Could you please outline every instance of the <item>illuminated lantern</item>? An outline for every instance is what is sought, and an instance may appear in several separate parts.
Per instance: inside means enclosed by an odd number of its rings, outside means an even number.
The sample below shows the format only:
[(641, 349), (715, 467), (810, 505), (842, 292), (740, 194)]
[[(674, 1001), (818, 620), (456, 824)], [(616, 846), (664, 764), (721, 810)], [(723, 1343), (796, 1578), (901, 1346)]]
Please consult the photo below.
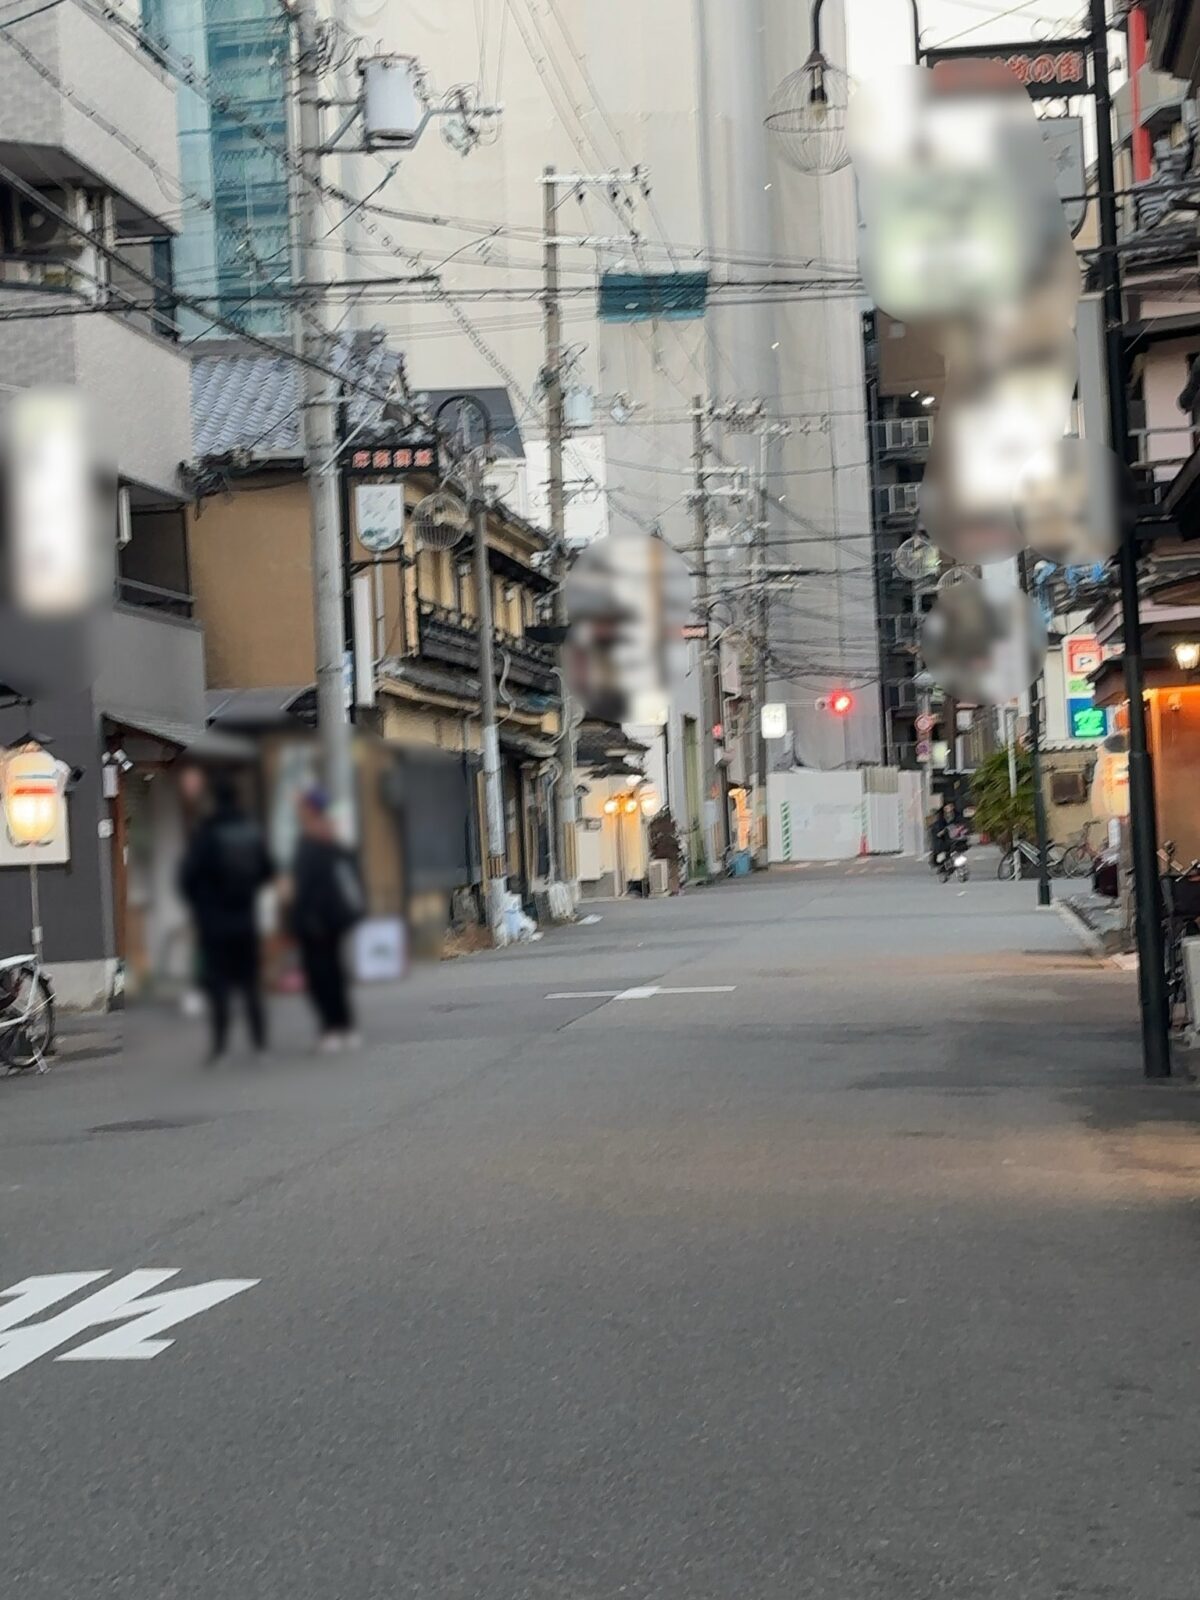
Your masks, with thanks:
[(834, 693), (829, 699), (829, 709), (835, 716), (843, 717), (849, 714), (854, 706), (854, 697), (849, 691), (841, 690)]
[(7, 753), (2, 760), (4, 813), (10, 837), (15, 845), (32, 847), (48, 843), (58, 830), (62, 813), (65, 767), (39, 745), (31, 743)]

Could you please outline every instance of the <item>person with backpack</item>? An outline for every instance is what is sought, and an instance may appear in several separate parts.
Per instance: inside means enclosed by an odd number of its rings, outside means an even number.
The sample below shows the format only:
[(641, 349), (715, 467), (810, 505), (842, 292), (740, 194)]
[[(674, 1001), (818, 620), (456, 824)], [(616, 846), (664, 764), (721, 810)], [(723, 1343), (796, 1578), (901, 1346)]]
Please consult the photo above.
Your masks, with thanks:
[(227, 1053), (231, 996), (236, 993), (242, 996), (253, 1046), (260, 1054), (267, 1045), (266, 1019), (262, 993), (256, 913), (258, 894), (274, 873), (261, 826), (242, 809), (234, 783), (220, 778), (214, 786), (212, 807), (193, 831), (180, 871), (180, 888), (195, 921), (203, 987), (208, 1001), (211, 1031), (210, 1066), (219, 1063)]
[(309, 789), (299, 801), (300, 836), (293, 868), (291, 891), (291, 926), (300, 948), (309, 996), (317, 1016), (320, 1031), (319, 1048), (327, 1053), (357, 1047), (360, 1041), (355, 1029), (345, 958), (346, 935), (365, 913), (365, 899), (353, 855), (338, 842), (330, 819), (328, 798), (321, 789)]

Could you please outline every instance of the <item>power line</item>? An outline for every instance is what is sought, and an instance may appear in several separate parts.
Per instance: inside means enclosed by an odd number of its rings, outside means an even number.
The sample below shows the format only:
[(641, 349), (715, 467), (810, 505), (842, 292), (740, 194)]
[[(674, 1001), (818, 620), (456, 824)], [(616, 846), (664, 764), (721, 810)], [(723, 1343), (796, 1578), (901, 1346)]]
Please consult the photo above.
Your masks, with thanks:
[[(101, 241), (66, 213), (49, 202), (45, 194), (0, 162), (0, 179), (73, 234), (85, 240), (97, 253), (152, 290), (162, 291), (160, 282)], [(242, 341), (266, 352), (276, 359), (282, 357), (323, 374), (383, 404), (395, 403), (395, 395), (390, 391), (380, 392), (325, 363), (284, 348), (278, 343), (246, 331), (222, 317), (214, 316), (213, 321)], [(180, 304), (200, 314), (207, 314), (199, 300), (183, 295), (176, 297)], [(147, 306), (146, 313), (174, 331), (174, 324), (160, 311)]]

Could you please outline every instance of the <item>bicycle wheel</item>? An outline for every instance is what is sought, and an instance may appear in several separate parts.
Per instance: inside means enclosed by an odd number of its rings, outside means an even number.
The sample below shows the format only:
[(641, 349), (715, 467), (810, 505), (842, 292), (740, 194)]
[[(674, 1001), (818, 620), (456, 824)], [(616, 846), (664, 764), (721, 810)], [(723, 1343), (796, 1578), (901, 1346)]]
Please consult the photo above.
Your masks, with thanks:
[(1065, 848), (1061, 860), (1061, 873), (1068, 878), (1080, 878), (1089, 875), (1092, 857), (1081, 843)]
[(997, 878), (1001, 881), (1012, 881), (1016, 873), (1016, 852), (1010, 849), (1002, 854), (997, 869)]
[(32, 968), (25, 968), (17, 975), (10, 990), (7, 1008), (0, 1017), (0, 1060), (12, 1070), (26, 1070), (40, 1066), (52, 1046), (55, 1033), (54, 1001), (47, 980)]
[(1065, 847), (1060, 844), (1051, 843), (1047, 849), (1047, 864), (1049, 876), (1054, 877), (1062, 876), (1064, 872), (1063, 863), (1067, 852)]

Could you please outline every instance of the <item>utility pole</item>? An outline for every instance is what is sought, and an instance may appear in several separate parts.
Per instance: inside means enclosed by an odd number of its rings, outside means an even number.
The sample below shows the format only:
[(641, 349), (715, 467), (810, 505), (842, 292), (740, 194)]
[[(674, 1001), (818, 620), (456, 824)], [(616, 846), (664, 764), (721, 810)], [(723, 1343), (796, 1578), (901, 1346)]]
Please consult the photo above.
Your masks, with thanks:
[[(1039, 860), (1038, 869), (1038, 903), (1041, 908), (1049, 907), (1052, 899), (1050, 881), (1049, 852), (1050, 841), (1047, 823), (1041, 759), (1041, 705), (1040, 696), (1043, 679), (1040, 674), (1029, 687), (1030, 704), (1029, 731), (1036, 839)], [(1022, 594), (1029, 594), (1029, 564), (1027, 551), (1022, 551), (1019, 557), (1019, 571)]]
[[(319, 739), (324, 773), (338, 830), (347, 841), (356, 835), (356, 804), (352, 740), (345, 683), (346, 633), (345, 629), (336, 420), (338, 401), (335, 381), (321, 368), (328, 367), (330, 338), (324, 290), (307, 288), (296, 295), (292, 316), (292, 341), (307, 363), (304, 367), (303, 445), (310, 498), (315, 658)], [(322, 139), (322, 73), (318, 15), (314, 0), (296, 0), (294, 12), (296, 35), (295, 77), (299, 108), (298, 123), (300, 172), (293, 183), (297, 282), (302, 285), (318, 284), (327, 276), (317, 247), (323, 232), (319, 186)]]
[[(554, 621), (562, 629), (569, 622), (566, 590), (568, 555), (566, 546), (563, 450), (565, 433), (562, 377), (562, 347), (559, 293), (559, 253), (556, 233), (558, 184), (554, 166), (547, 166), (543, 172), (545, 384), (549, 507), (555, 578)], [(578, 899), (577, 873), (575, 768), (576, 752), (575, 714), (565, 670), (561, 674), (561, 707), (557, 757), (559, 768), (555, 829), (557, 870), (560, 879), (568, 889), (573, 909)]]
[(714, 732), (716, 711), (709, 597), (707, 537), (708, 533), (708, 500), (705, 472), (708, 447), (705, 436), (705, 414), (703, 396), (692, 397), (695, 541), (693, 546), (698, 600), (706, 629), (701, 655), (701, 703), (702, 733), (701, 750), (703, 801), (705, 813), (702, 823), (702, 832), (707, 841), (708, 868), (711, 876), (715, 864), (711, 859), (715, 844), (715, 833), (708, 823), (708, 805), (717, 787)]
[(484, 461), (480, 458), (468, 462), (477, 598), (477, 616), (480, 656), (480, 701), (482, 757), (484, 774), (487, 846), (487, 910), (489, 926), (496, 946), (505, 945), (505, 898), (507, 890), (507, 844), (496, 712), (496, 694), (493, 637), (492, 585), (487, 542), (487, 508), (483, 488)]
[[(1120, 582), (1125, 675), (1129, 722), (1129, 786), (1144, 1075), (1155, 1080), (1171, 1076), (1171, 1067), (1160, 900), (1154, 782), (1148, 745), (1144, 693), (1136, 521), (1131, 515), (1120, 529)], [(1091, 45), (1096, 123), (1100, 257), (1106, 328), (1111, 445), (1121, 462), (1126, 460), (1129, 444), (1125, 381), (1126, 367), (1122, 331), (1123, 314), (1112, 137), (1112, 113), (1109, 80), (1106, 0), (1090, 0)]]
[(755, 748), (756, 756), (754, 861), (763, 869), (769, 865), (767, 830), (767, 743), (763, 728), (763, 715), (768, 688), (767, 657), (769, 634), (769, 599), (766, 577), (768, 529), (768, 497), (766, 473), (766, 432), (761, 432), (759, 438), (759, 466), (756, 502), (757, 520), (755, 534), (755, 577), (760, 585), (757, 607), (757, 634), (755, 654)]

